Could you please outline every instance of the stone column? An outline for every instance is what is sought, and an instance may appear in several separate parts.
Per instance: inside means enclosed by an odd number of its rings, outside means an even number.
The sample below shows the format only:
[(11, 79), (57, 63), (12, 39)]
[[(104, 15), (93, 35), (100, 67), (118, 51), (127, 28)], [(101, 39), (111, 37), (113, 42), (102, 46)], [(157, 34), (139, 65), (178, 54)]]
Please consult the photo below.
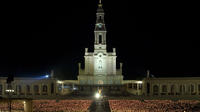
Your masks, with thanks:
[(145, 82), (143, 83), (142, 84), (142, 94), (144, 95), (148, 94), (146, 92), (146, 82)]
[(168, 93), (171, 93), (171, 85), (169, 84), (167, 84), (167, 93), (166, 93), (168, 96)]
[(196, 83), (195, 82), (194, 87), (196, 95), (198, 95), (198, 84)]
[(2, 96), (6, 95), (5, 94), (6, 88), (6, 84), (4, 83), (2, 83)]
[(178, 84), (174, 84), (175, 88), (174, 86), (175, 92), (174, 90), (174, 94), (175, 96), (177, 92), (178, 94)]
[(153, 96), (153, 86), (151, 85), (153, 85), (150, 81), (150, 96)]
[(52, 94), (54, 97), (56, 90), (55, 86), (56, 88), (56, 83), (54, 81), (50, 84), (53, 84), (53, 94)]
[(64, 91), (64, 83), (62, 83), (62, 95)]
[(158, 88), (158, 96), (161, 96), (162, 91), (161, 93), (161, 91), (162, 87), (161, 89), (161, 84), (159, 82), (158, 85), (159, 83)]
[(55, 86), (55, 90), (56, 88), (55, 93), (57, 96), (58, 92), (58, 85), (56, 81)]
[(26, 84), (22, 85), (24, 86), (24, 96), (27, 97), (27, 85)]
[(33, 104), (32, 100), (25, 100), (24, 103), (24, 112), (33, 112)]
[(51, 91), (51, 87), (50, 89), (51, 84), (49, 82), (47, 85), (47, 94), (50, 95), (51, 93), (50, 94)]
[(182, 84), (184, 85), (184, 90), (183, 88), (184, 92), (183, 94), (186, 95), (187, 93), (187, 88), (186, 84)]
[(200, 87), (199, 89), (199, 84), (197, 82), (197, 95), (199, 95), (200, 91), (199, 92)]
[(32, 95), (33, 97), (34, 95), (34, 87), (31, 83), (30, 88), (30, 92)]
[(41, 96), (41, 86), (40, 81), (38, 85), (39, 92), (38, 92)]

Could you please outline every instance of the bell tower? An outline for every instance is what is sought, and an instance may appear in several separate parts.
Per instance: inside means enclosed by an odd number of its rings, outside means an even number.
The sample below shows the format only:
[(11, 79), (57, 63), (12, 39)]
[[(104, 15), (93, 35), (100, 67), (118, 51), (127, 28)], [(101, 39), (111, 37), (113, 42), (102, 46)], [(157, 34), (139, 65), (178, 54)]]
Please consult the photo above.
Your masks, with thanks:
[(96, 21), (94, 33), (95, 37), (94, 48), (95, 52), (97, 50), (106, 50), (106, 31), (107, 33), (104, 19), (104, 16), (105, 14), (103, 9), (101, 0), (99, 2), (97, 11), (96, 16)]
[(81, 68), (81, 64), (79, 64), (79, 74), (78, 76), (79, 84), (84, 85), (84, 84), (89, 85), (98, 85), (111, 84), (111, 85), (115, 84), (117, 85), (122, 84), (123, 77), (122, 74), (122, 64), (120, 64), (120, 68), (118, 69), (117, 70), (116, 63), (116, 58), (117, 58), (116, 54), (116, 50), (114, 47), (112, 52), (107, 52), (106, 43), (106, 32), (107, 34), (104, 17), (105, 14), (103, 9), (101, 0), (99, 0), (99, 2), (96, 15), (96, 22), (94, 32), (94, 38), (95, 36), (94, 43), (94, 51), (90, 52), (87, 47), (86, 49), (85, 47), (84, 65), (85, 63), (84, 69)]

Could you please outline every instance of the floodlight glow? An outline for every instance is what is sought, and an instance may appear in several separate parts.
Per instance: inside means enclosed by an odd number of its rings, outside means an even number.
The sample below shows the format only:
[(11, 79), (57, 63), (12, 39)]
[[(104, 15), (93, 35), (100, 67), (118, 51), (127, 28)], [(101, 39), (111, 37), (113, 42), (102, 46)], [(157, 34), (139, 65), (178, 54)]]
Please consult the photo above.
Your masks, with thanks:
[(96, 93), (95, 96), (98, 100), (100, 98), (100, 94), (98, 93)]
[(62, 84), (64, 82), (60, 81), (57, 81), (58, 84)]
[(46, 78), (49, 78), (49, 75), (45, 75)]
[(7, 89), (6, 92), (13, 92), (15, 91), (11, 89)]
[(137, 81), (138, 84), (142, 84), (144, 82), (140, 81)]

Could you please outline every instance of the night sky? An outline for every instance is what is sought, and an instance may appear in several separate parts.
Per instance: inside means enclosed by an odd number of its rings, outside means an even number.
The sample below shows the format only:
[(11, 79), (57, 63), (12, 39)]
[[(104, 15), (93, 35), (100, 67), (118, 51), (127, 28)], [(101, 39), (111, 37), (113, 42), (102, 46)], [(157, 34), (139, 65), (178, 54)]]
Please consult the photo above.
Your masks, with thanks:
[[(93, 51), (94, 37), (93, 32), (96, 18), (97, 0), (82, 0), (78, 1), (61, 3), (32, 3), (28, 5), (16, 5), (7, 7), (2, 14), (1, 27), (3, 28), (0, 41), (0, 76), (6, 76), (11, 73), (15, 76), (22, 76), (24, 77), (37, 76), (48, 73), (52, 69), (54, 69), (56, 77), (60, 79), (77, 79), (78, 62), (84, 62), (84, 51), (87, 46), (89, 51)], [(118, 57), (118, 67), (120, 62), (124, 62), (123, 71), (124, 79), (137, 79), (145, 76), (146, 70), (150, 69), (151, 73), (156, 77), (171, 77), (194, 76), (200, 76), (199, 65), (199, 50), (200, 44), (191, 34), (193, 33), (188, 30), (189, 23), (184, 11), (174, 8), (167, 9), (154, 7), (144, 3), (141, 7), (137, 8), (135, 4), (124, 1), (104, 0), (103, 5), (105, 12), (105, 19), (107, 30), (107, 41), (108, 51), (111, 51), (113, 47), (116, 48)]]

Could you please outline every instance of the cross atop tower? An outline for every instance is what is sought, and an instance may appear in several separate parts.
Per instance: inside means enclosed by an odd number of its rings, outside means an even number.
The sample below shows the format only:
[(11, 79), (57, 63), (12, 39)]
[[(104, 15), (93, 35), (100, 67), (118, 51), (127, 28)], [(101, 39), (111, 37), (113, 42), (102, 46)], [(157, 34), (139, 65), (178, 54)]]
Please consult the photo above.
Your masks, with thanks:
[(99, 5), (97, 6), (102, 7), (102, 2), (103, 1), (99, 0)]

